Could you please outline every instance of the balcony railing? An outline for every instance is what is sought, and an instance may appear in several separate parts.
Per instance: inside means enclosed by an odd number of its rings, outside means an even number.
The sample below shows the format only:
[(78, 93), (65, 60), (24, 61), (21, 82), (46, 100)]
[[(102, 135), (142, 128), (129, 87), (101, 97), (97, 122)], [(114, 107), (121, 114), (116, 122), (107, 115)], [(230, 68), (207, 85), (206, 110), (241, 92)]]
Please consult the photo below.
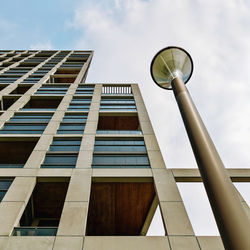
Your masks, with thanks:
[(102, 89), (102, 94), (110, 94), (114, 95), (112, 94), (121, 95), (131, 95), (132, 93), (132, 91), (131, 86), (103, 86)]
[(55, 236), (57, 232), (58, 227), (16, 227), (13, 232), (13, 236)]

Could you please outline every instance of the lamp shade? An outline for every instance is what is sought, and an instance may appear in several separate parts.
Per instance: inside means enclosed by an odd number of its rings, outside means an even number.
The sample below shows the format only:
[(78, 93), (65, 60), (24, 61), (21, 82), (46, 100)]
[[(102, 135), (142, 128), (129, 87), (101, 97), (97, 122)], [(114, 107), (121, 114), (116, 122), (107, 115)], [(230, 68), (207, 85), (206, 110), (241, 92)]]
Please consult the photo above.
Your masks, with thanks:
[(172, 47), (167, 47), (161, 50), (156, 54), (151, 63), (151, 75), (155, 83), (159, 86), (165, 89), (171, 89), (171, 83), (174, 78), (179, 77), (186, 83), (190, 78), (192, 74), (193, 70), (193, 62), (191, 57), (188, 52), (183, 49), (179, 47), (175, 47), (171, 46)]

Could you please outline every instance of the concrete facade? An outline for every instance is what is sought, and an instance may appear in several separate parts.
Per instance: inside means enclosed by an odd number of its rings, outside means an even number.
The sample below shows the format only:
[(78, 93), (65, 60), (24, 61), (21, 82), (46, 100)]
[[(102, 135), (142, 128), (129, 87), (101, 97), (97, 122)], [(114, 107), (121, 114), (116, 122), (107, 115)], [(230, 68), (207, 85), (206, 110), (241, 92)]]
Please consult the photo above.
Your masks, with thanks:
[[(224, 249), (219, 237), (195, 236), (193, 229), (187, 214), (175, 181), (201, 181), (198, 169), (167, 169), (163, 159), (147, 112), (137, 84), (124, 85), (120, 84), (90, 84), (84, 83), (94, 51), (0, 51), (0, 93), (2, 110), (0, 112), (0, 127), (4, 130), (6, 124), (10, 124), (9, 120), (17, 114), (35, 114), (48, 113), (52, 115), (45, 129), (40, 133), (28, 133), (21, 129), (19, 133), (7, 132), (0, 134), (0, 142), (17, 141), (36, 141), (35, 145), (21, 168), (11, 166), (17, 163), (6, 157), (6, 162), (0, 162), (0, 178), (5, 181), (10, 177), (13, 181), (0, 203), (0, 250), (28, 249), (57, 250), (61, 249), (82, 250), (129, 250), (170, 249), (174, 250), (219, 249)], [(156, 202), (159, 204), (163, 222), (166, 232), (166, 236), (142, 236), (143, 234), (135, 236), (88, 236), (87, 231), (87, 223), (92, 181), (101, 182), (103, 179), (113, 182), (142, 182), (149, 179), (153, 182), (156, 194)], [(45, 182), (49, 179), (58, 182), (58, 180), (67, 180), (68, 185), (58, 226), (55, 235), (39, 236), (13, 236), (15, 228), (23, 229), (20, 220), (38, 183)], [(95, 140), (104, 138), (140, 138), (144, 139), (147, 154), (151, 168), (92, 168), (95, 151)], [(80, 146), (78, 152), (60, 152), (59, 156), (66, 155), (77, 155), (75, 165), (70, 168), (53, 167), (47, 168), (43, 167), (48, 155), (54, 155), (50, 148), (54, 140), (73, 139), (80, 140)], [(101, 116), (107, 117), (112, 115), (123, 116), (138, 116), (140, 134), (118, 133), (102, 134), (98, 133), (99, 120)], [(61, 124), (64, 120), (65, 114), (85, 114), (87, 118), (83, 134), (76, 133), (58, 134)], [(113, 98), (123, 98), (127, 96), (135, 99), (136, 111), (122, 111), (116, 110), (104, 111), (100, 109), (102, 96)], [(89, 110), (68, 110), (72, 102), (76, 98), (82, 99), (91, 98)], [(230, 169), (229, 174), (238, 181), (245, 181), (250, 179), (250, 170)], [(54, 89), (43, 94), (35, 92), (45, 85), (50, 87), (62, 85), (68, 89), (65, 94), (56, 94)], [(60, 99), (57, 106), (53, 109), (42, 109), (36, 108), (39, 104), (38, 97), (45, 106), (52, 100)], [(77, 91), (78, 87), (85, 85), (94, 87), (93, 94), (80, 95)], [(35, 72), (43, 68), (48, 70), (45, 74), (36, 79)], [(26, 73), (16, 73), (16, 80), (11, 79), (11, 69), (15, 71), (21, 69)], [(152, 217), (149, 213), (143, 226), (150, 224)], [(83, 62), (81, 66), (75, 67), (78, 61)], [(71, 126), (79, 122), (72, 120)], [(22, 92), (22, 87), (28, 89)], [(16, 89), (20, 88), (20, 95)], [(30, 82), (24, 80), (30, 78)], [(14, 101), (8, 102), (9, 98)], [(46, 63), (51, 66), (46, 67)], [(70, 78), (74, 79), (67, 82)], [(17, 94), (12, 92), (16, 90)]]

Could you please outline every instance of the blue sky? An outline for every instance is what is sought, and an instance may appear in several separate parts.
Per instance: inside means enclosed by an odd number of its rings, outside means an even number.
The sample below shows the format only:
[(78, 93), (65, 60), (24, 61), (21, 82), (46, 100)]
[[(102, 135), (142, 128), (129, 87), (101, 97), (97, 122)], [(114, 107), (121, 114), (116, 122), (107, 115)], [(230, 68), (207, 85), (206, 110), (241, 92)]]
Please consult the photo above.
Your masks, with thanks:
[(80, 1), (78, 0), (70, 0), (36, 1), (28, 0), (21, 1), (16, 0), (12, 1), (5, 1), (5, 3), (1, 5), (0, 16), (0, 30), (3, 35), (0, 43), (2, 49), (15, 48), (26, 49), (31, 47), (32, 45), (41, 44), (48, 44), (59, 49), (67, 49), (73, 47), (78, 34), (78, 31), (67, 26), (67, 22), (73, 18), (75, 10)]
[[(249, 86), (250, 72), (250, 2), (246, 0), (174, 0), (73, 0), (19, 1), (15, 0), (2, 2), (0, 12), (0, 49), (91, 49), (95, 51), (87, 82), (135, 82), (139, 83), (167, 168), (197, 168), (196, 163), (172, 92), (161, 90), (153, 84), (149, 72), (150, 62), (156, 52), (164, 47), (173, 45), (185, 48), (192, 56), (194, 63), (194, 73), (188, 85), (191, 94), (226, 167), (233, 168), (250, 168), (250, 90)], [(210, 226), (211, 218), (201, 212), (199, 220), (204, 220), (202, 226), (195, 226), (196, 233), (203, 234), (212, 234), (216, 232), (214, 224)], [(183, 198), (190, 201), (193, 195), (202, 199), (205, 190), (195, 184), (192, 188), (181, 188)], [(194, 202), (187, 202), (187, 208), (190, 215), (209, 209), (209, 205), (204, 200), (204, 206), (199, 206), (193, 211), (189, 208), (195, 206)], [(249, 200), (250, 186), (241, 189)], [(164, 115), (159, 114), (159, 110), (164, 110)]]

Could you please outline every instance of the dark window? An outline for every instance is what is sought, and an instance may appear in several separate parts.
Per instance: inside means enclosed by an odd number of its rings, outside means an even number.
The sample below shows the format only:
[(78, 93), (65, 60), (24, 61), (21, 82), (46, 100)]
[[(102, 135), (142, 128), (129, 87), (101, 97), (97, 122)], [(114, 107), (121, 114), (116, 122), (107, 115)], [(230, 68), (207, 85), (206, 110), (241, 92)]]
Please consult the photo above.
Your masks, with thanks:
[(9, 188), (12, 183), (13, 179), (1, 178), (0, 179), (0, 201), (2, 201), (2, 200)]

